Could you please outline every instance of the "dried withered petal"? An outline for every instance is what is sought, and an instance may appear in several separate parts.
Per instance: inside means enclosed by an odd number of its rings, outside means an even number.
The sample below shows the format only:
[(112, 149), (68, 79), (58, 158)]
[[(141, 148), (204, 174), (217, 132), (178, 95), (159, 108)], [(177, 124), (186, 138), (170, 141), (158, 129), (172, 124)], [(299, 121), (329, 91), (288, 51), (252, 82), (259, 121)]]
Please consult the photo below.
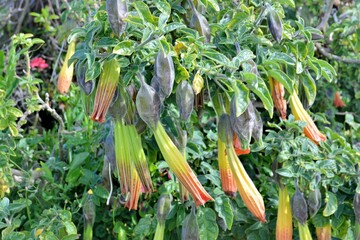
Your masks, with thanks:
[(191, 211), (185, 218), (183, 222), (182, 229), (181, 239), (184, 240), (190, 240), (188, 239), (194, 240), (198, 240), (200, 239), (199, 234), (199, 228), (195, 211), (195, 207), (193, 206)]
[(194, 101), (194, 93), (192, 88), (190, 84), (186, 81), (182, 81), (178, 86), (176, 90), (176, 101), (178, 108), (179, 106), (180, 117), (185, 121), (187, 121), (192, 113)]
[(161, 104), (163, 103), (166, 97), (166, 95), (162, 90), (160, 87), (159, 79), (158, 79), (156, 75), (154, 75), (151, 81), (150, 86), (154, 88), (154, 89), (157, 93), (159, 96)]
[(201, 36), (205, 37), (205, 43), (206, 43), (210, 42), (211, 36), (209, 24), (207, 20), (195, 7), (192, 1), (193, 0), (189, 0), (189, 2), (192, 8), (193, 12), (193, 13), (190, 25), (191, 28), (195, 28), (199, 33)]
[[(255, 122), (253, 131), (252, 135), (255, 140), (260, 142), (262, 141), (263, 127), (263, 123), (259, 111), (254, 107), (255, 118)], [(253, 107), (253, 104), (251, 103), (248, 105)]]
[(316, 189), (312, 191), (311, 190), (308, 196), (308, 200), (309, 216), (311, 218), (316, 215), (321, 206), (321, 193), (319, 189)]
[(354, 196), (353, 204), (354, 210), (355, 215), (356, 219), (357, 222), (360, 223), (360, 193), (356, 192)]
[(301, 224), (305, 224), (308, 218), (308, 208), (306, 200), (302, 192), (301, 193), (297, 186), (296, 185), (296, 191), (291, 200), (291, 207), (293, 215), (297, 221), (299, 221)]
[(231, 100), (230, 107), (230, 115), (231, 125), (234, 131), (241, 140), (245, 140), (249, 143), (251, 139), (251, 135), (252, 136), (256, 118), (253, 106), (249, 104), (248, 108), (246, 109), (244, 113), (243, 113), (237, 117), (236, 106), (236, 99), (235, 95), (234, 95)]
[(104, 145), (105, 155), (110, 164), (111, 164), (112, 168), (116, 165), (115, 149), (114, 144), (114, 134), (112, 130), (111, 130), (105, 140)]
[(283, 29), (282, 22), (278, 14), (275, 9), (274, 9), (270, 6), (268, 9), (267, 21), (270, 32), (276, 41), (279, 42), (282, 40), (282, 31)]
[(146, 124), (155, 129), (160, 119), (160, 100), (159, 96), (154, 89), (145, 82), (144, 77), (140, 74), (138, 74), (138, 78), (139, 78), (141, 82), (141, 86), (137, 94), (136, 101), (136, 107), (140, 117)]
[(231, 125), (230, 116), (227, 114), (222, 114), (219, 119), (218, 126), (218, 136), (222, 142), (226, 143), (227, 145), (230, 144), (232, 145), (233, 139), (233, 128), (232, 130)]
[(127, 23), (123, 20), (128, 16), (127, 0), (106, 0), (106, 8), (108, 15), (108, 19), (110, 23), (110, 26), (115, 34), (115, 35), (119, 36), (125, 29)]
[(166, 54), (160, 49), (158, 53), (156, 58), (154, 67), (155, 75), (158, 81), (159, 85), (159, 90), (161, 90), (165, 95), (165, 97), (168, 97), (171, 93), (173, 88), (175, 77), (175, 70), (174, 65), (171, 54), (164, 55)]
[(86, 71), (86, 66), (85, 62), (77, 62), (75, 66), (75, 70), (76, 78), (77, 82), (80, 87), (85, 93), (87, 95), (91, 94), (93, 91), (95, 87), (95, 84), (93, 80), (85, 81)]
[(172, 196), (173, 195), (167, 194), (162, 194), (159, 198), (157, 204), (157, 210), (156, 214), (158, 222), (163, 223), (165, 223), (167, 216), (169, 213), (171, 208)]
[(115, 95), (113, 99), (113, 102), (108, 111), (109, 115), (117, 120), (122, 120), (127, 113), (128, 109), (128, 104), (132, 103), (131, 102), (130, 98), (127, 91), (122, 87), (120, 85), (117, 90)]

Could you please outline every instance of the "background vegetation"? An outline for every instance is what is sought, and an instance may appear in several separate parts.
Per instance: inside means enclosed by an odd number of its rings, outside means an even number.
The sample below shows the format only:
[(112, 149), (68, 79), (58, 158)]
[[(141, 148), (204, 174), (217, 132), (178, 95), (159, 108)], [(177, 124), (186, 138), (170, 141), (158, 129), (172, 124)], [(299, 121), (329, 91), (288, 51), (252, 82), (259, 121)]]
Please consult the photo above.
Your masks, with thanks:
[[(322, 195), (320, 211), (308, 221), (311, 234), (315, 237), (315, 228), (331, 223), (333, 239), (355, 239), (354, 195), (358, 190), (358, 164), (360, 157), (360, 1), (233, 1), (199, 0), (195, 2), (199, 11), (206, 17), (210, 27), (211, 41), (206, 44), (206, 38), (190, 27), (193, 12), (187, 1), (129, 1), (126, 33), (115, 37), (109, 24), (104, 1), (60, 1), (56, 0), (42, 1), (4, 1), (0, 3), (0, 80), (0, 217), (1, 239), (80, 239), (88, 216), (94, 218), (93, 233), (95, 239), (153, 239), (156, 226), (156, 204), (161, 193), (173, 194), (172, 206), (166, 220), (165, 239), (181, 239), (181, 230), (185, 217), (191, 213), (192, 201), (181, 203), (176, 179), (168, 168), (149, 130), (141, 134), (155, 193), (140, 195), (138, 210), (127, 210), (124, 206), (116, 171), (109, 176), (104, 159), (106, 153), (104, 143), (113, 126), (109, 117), (102, 125), (91, 121), (84, 103), (84, 95), (75, 80), (67, 94), (60, 94), (55, 88), (69, 41), (75, 37), (78, 42), (73, 61), (85, 60), (89, 67), (86, 73), (87, 79), (97, 79), (104, 59), (114, 52), (121, 65), (121, 80), (126, 85), (133, 84), (137, 90), (141, 85), (135, 74), (141, 72), (149, 84), (153, 74), (154, 59), (160, 48), (173, 55), (175, 66), (175, 87), (182, 81), (188, 81), (196, 89), (198, 83), (201, 93), (197, 95), (195, 108), (187, 122), (179, 122), (179, 112), (174, 93), (166, 99), (161, 114), (161, 121), (171, 135), (175, 136), (178, 124), (189, 133), (186, 148), (188, 162), (205, 188), (214, 199), (196, 210), (200, 239), (274, 239), (278, 205), (278, 186), (274, 177), (280, 177), (293, 197), (295, 190), (295, 180), (306, 197), (318, 186)], [(222, 191), (217, 159), (217, 119), (212, 98), (218, 94), (234, 96), (235, 85), (239, 87), (245, 103), (252, 102), (261, 115), (263, 124), (262, 141), (251, 141), (251, 153), (239, 157), (264, 199), (267, 223), (260, 223), (249, 212), (239, 195), (231, 199)], [(302, 102), (319, 128), (327, 136), (327, 141), (317, 146), (303, 135), (304, 122), (296, 121), (289, 108), (286, 120), (280, 119), (272, 101), (268, 77), (274, 68), (279, 74), (280, 80), (292, 89), (298, 89)], [(282, 20), (283, 28), (281, 43), (276, 42), (267, 26), (268, 3)], [(249, 71), (249, 60), (256, 64), (258, 75)], [(344, 104), (334, 104), (335, 93), (339, 93)], [(111, 177), (114, 190), (107, 205), (110, 192), (109, 181)], [(298, 239), (297, 223), (294, 222), (294, 239)], [(287, 88), (285, 99), (290, 98)], [(274, 169), (274, 162), (281, 163)]]

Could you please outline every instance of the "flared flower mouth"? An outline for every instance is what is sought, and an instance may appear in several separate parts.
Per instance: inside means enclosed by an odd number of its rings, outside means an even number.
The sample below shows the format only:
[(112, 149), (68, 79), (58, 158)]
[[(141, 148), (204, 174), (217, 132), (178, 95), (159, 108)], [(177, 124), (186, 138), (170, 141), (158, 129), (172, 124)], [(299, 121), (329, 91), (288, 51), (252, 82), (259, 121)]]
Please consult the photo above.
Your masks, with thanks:
[(91, 119), (96, 122), (105, 122), (105, 117), (115, 93), (116, 87), (119, 79), (120, 73), (120, 66), (116, 60), (112, 59), (104, 63), (103, 68), (97, 88), (95, 98), (94, 106), (92, 114)]
[(306, 122), (307, 124), (304, 128), (304, 132), (307, 137), (315, 143), (318, 144), (322, 141), (326, 141), (326, 136), (320, 132), (314, 122), (310, 116), (306, 111), (303, 106), (296, 92), (294, 92), (290, 97), (290, 104), (292, 112), (296, 120), (300, 120)]

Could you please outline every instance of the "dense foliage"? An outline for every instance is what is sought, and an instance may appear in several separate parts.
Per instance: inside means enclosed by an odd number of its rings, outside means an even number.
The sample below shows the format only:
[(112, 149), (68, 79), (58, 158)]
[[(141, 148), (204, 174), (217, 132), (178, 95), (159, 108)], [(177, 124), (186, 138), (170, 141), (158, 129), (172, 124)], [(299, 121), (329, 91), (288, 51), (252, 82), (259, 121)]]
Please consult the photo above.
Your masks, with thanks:
[[(3, 44), (0, 53), (0, 217), (1, 239), (162, 239), (162, 230), (165, 239), (281, 239), (279, 229), (287, 229), (294, 239), (319, 236), (319, 231), (330, 232), (333, 239), (360, 239), (360, 198), (358, 165), (360, 158), (360, 1), (270, 1), (171, 0), (139, 1), (116, 0), (26, 1), (4, 1), (0, 3), (0, 40)], [(282, 210), (290, 210), (293, 214), (281, 215)], [(218, 171), (222, 163), (228, 172)]]

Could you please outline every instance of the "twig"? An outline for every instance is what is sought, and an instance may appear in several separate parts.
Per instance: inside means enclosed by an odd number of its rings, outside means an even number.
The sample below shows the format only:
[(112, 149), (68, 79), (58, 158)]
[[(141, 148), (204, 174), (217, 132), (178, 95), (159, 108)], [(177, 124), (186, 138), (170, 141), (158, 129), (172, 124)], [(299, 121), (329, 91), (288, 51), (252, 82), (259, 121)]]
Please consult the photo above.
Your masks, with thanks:
[(56, 74), (56, 70), (60, 60), (61, 56), (61, 55), (63, 51), (64, 45), (65, 47), (66, 40), (63, 40), (61, 48), (56, 61), (54, 67), (53, 65), (53, 70), (51, 75), (50, 82), (53, 82)]
[(25, 0), (25, 5), (20, 16), (18, 21), (17, 24), (14, 34), (20, 33), (19, 32), (21, 28), (25, 17), (28, 11), (29, 6), (30, 2), (30, 0)]
[(346, 63), (355, 64), (360, 64), (360, 59), (351, 59), (338, 56), (333, 54), (329, 52), (324, 48), (322, 47), (320, 43), (315, 43), (315, 45), (319, 50), (321, 54), (330, 59)]
[(331, 14), (334, 1), (335, 0), (326, 0), (325, 6), (327, 6), (327, 8), (325, 13), (320, 23), (317, 27), (317, 29), (320, 29), (324, 31), (325, 33), (326, 26), (329, 19), (330, 15)]

